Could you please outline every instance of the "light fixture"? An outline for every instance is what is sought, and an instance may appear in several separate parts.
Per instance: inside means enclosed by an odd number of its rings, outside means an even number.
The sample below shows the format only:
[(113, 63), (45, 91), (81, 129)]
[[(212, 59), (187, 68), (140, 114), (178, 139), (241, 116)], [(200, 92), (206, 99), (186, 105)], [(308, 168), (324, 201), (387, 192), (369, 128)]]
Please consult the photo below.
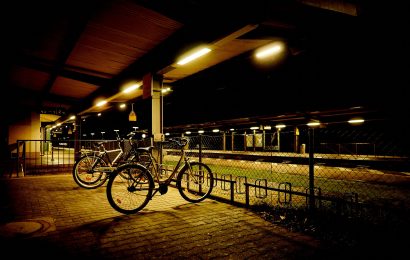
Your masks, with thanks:
[(250, 127), (251, 130), (256, 130), (260, 128), (255, 126), (254, 127)]
[(316, 121), (312, 121), (312, 122), (307, 123), (307, 126), (312, 127), (321, 125), (320, 124), (320, 122)]
[(354, 118), (350, 120), (348, 120), (348, 124), (349, 123), (353, 125), (356, 125), (364, 123), (365, 120), (361, 118)]
[(69, 118), (69, 119), (73, 120), (77, 117), (74, 115)]
[(171, 88), (168, 87), (166, 88), (161, 89), (161, 93), (165, 93), (164, 94), (171, 91)]
[(132, 105), (132, 109), (129, 115), (129, 121), (137, 121), (137, 117), (136, 114), (133, 109), (133, 103), (130, 105)]
[(123, 90), (123, 93), (129, 93), (139, 88), (141, 85), (140, 83), (135, 83), (128, 87)]
[(271, 126), (264, 126), (263, 129), (266, 130), (271, 130)]
[(103, 114), (100, 113), (98, 113), (97, 116), (99, 117)]
[(255, 57), (259, 59), (263, 59), (279, 53), (283, 50), (283, 43), (279, 42), (275, 42), (270, 44), (269, 44), (258, 49), (255, 53)]
[(120, 104), (119, 107), (120, 109), (124, 109), (126, 106), (126, 104), (124, 103)]
[(220, 131), (219, 129), (213, 129), (212, 132), (216, 133)]
[(203, 48), (199, 50), (184, 58), (177, 62), (178, 65), (184, 65), (206, 54), (210, 52), (212, 50), (208, 48)]
[(281, 129), (286, 127), (287, 126), (283, 124), (279, 124), (275, 126), (277, 129)]
[(100, 107), (106, 104), (108, 102), (105, 100), (101, 100), (103, 101), (98, 102), (96, 106)]
[(199, 130), (198, 132), (199, 134), (203, 134), (204, 132), (204, 130)]
[(185, 133), (189, 135), (190, 133), (191, 135), (191, 131), (186, 131)]

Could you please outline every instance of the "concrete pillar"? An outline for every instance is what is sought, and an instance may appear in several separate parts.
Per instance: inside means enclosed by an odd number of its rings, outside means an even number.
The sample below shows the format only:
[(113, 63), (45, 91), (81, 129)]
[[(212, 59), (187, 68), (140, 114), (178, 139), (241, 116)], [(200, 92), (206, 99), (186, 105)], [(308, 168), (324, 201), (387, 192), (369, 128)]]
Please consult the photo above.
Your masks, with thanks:
[(154, 76), (150, 73), (143, 76), (143, 99), (147, 100), (150, 111), (145, 111), (144, 115), (148, 115), (149, 116), (148, 120), (149, 122), (147, 125), (151, 128), (149, 129), (150, 135), (154, 138), (154, 142), (159, 141), (163, 139), (163, 114), (162, 89), (162, 76)]
[(295, 127), (294, 130), (294, 152), (297, 153), (299, 152), (299, 131), (298, 127)]

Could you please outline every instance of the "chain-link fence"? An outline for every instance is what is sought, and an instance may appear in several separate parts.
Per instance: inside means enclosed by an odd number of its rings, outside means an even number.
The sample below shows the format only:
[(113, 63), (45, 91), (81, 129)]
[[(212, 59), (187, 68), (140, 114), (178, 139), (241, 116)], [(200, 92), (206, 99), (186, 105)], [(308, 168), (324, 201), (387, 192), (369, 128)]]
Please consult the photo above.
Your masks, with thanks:
[[(388, 134), (377, 129), (362, 127), (328, 126), (324, 128), (295, 127), (285, 129), (229, 131), (215, 134), (185, 135), (189, 140), (187, 155), (193, 160), (204, 162), (211, 168), (215, 178), (212, 196), (234, 203), (253, 205), (264, 203), (282, 207), (326, 208), (344, 214), (363, 214), (366, 210), (375, 209), (369, 214), (386, 216), (385, 210), (410, 209), (410, 166), (406, 142), (400, 139), (400, 135)], [(75, 160), (79, 153), (94, 150), (94, 144), (103, 140), (89, 140), (57, 142), (33, 140), (20, 140), (18, 144), (16, 165), (17, 173), (32, 174), (63, 172), (71, 172)], [(155, 145), (154, 152), (165, 173), (169, 173), (180, 157), (180, 151), (170, 143), (155, 144), (149, 137), (138, 141), (138, 147)], [(104, 140), (106, 149), (113, 150), (118, 148), (118, 140)], [(131, 147), (127, 140), (122, 144), (126, 154)], [(117, 154), (113, 153), (109, 155), (112, 160)]]
[[(185, 135), (190, 141), (188, 153), (192, 159), (204, 162), (212, 169), (216, 182), (214, 183), (213, 196), (235, 203), (250, 205), (265, 203), (276, 206), (289, 207), (326, 208), (342, 214), (358, 214), (383, 215), (392, 210), (410, 208), (409, 186), (410, 182), (410, 166), (407, 149), (400, 140), (393, 141), (397, 136), (386, 138), (385, 134), (377, 131), (372, 132), (367, 128), (339, 127), (328, 126), (324, 128), (275, 129), (270, 131), (260, 130), (237, 132), (227, 132), (216, 135)], [(164, 161), (171, 161), (176, 158), (169, 149), (164, 156)]]

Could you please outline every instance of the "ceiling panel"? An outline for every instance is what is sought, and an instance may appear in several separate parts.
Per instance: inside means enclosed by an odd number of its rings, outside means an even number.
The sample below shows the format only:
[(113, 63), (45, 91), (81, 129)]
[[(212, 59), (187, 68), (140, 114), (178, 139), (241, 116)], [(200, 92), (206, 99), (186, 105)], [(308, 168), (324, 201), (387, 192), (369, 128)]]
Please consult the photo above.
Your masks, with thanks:
[(95, 71), (100, 71), (114, 76), (127, 67), (133, 62), (145, 54), (171, 35), (183, 25), (160, 14), (127, 1), (116, 2), (89, 22), (85, 30), (68, 59), (66, 64), (70, 66), (79, 67)]
[(15, 66), (10, 76), (11, 83), (15, 86), (26, 89), (28, 89), (36, 91), (42, 91), (46, 85), (48, 80), (49, 80), (50, 75), (48, 73), (28, 68), (27, 67)]
[(74, 98), (81, 99), (79, 98), (84, 98), (89, 95), (93, 92), (98, 89), (98, 86), (71, 79), (63, 77), (57, 77), (50, 91), (51, 95), (52, 94)]

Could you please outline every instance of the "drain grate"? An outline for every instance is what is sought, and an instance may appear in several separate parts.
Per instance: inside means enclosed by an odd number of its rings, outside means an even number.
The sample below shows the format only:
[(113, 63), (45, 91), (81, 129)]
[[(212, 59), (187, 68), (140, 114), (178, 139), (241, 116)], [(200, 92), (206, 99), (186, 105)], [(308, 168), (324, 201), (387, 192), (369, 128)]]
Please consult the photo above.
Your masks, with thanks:
[(0, 226), (0, 237), (9, 238), (17, 238), (21, 237), (22, 238), (38, 236), (48, 232), (55, 231), (56, 229), (54, 219), (50, 217), (43, 217), (39, 218), (31, 219), (15, 221), (4, 224)]

